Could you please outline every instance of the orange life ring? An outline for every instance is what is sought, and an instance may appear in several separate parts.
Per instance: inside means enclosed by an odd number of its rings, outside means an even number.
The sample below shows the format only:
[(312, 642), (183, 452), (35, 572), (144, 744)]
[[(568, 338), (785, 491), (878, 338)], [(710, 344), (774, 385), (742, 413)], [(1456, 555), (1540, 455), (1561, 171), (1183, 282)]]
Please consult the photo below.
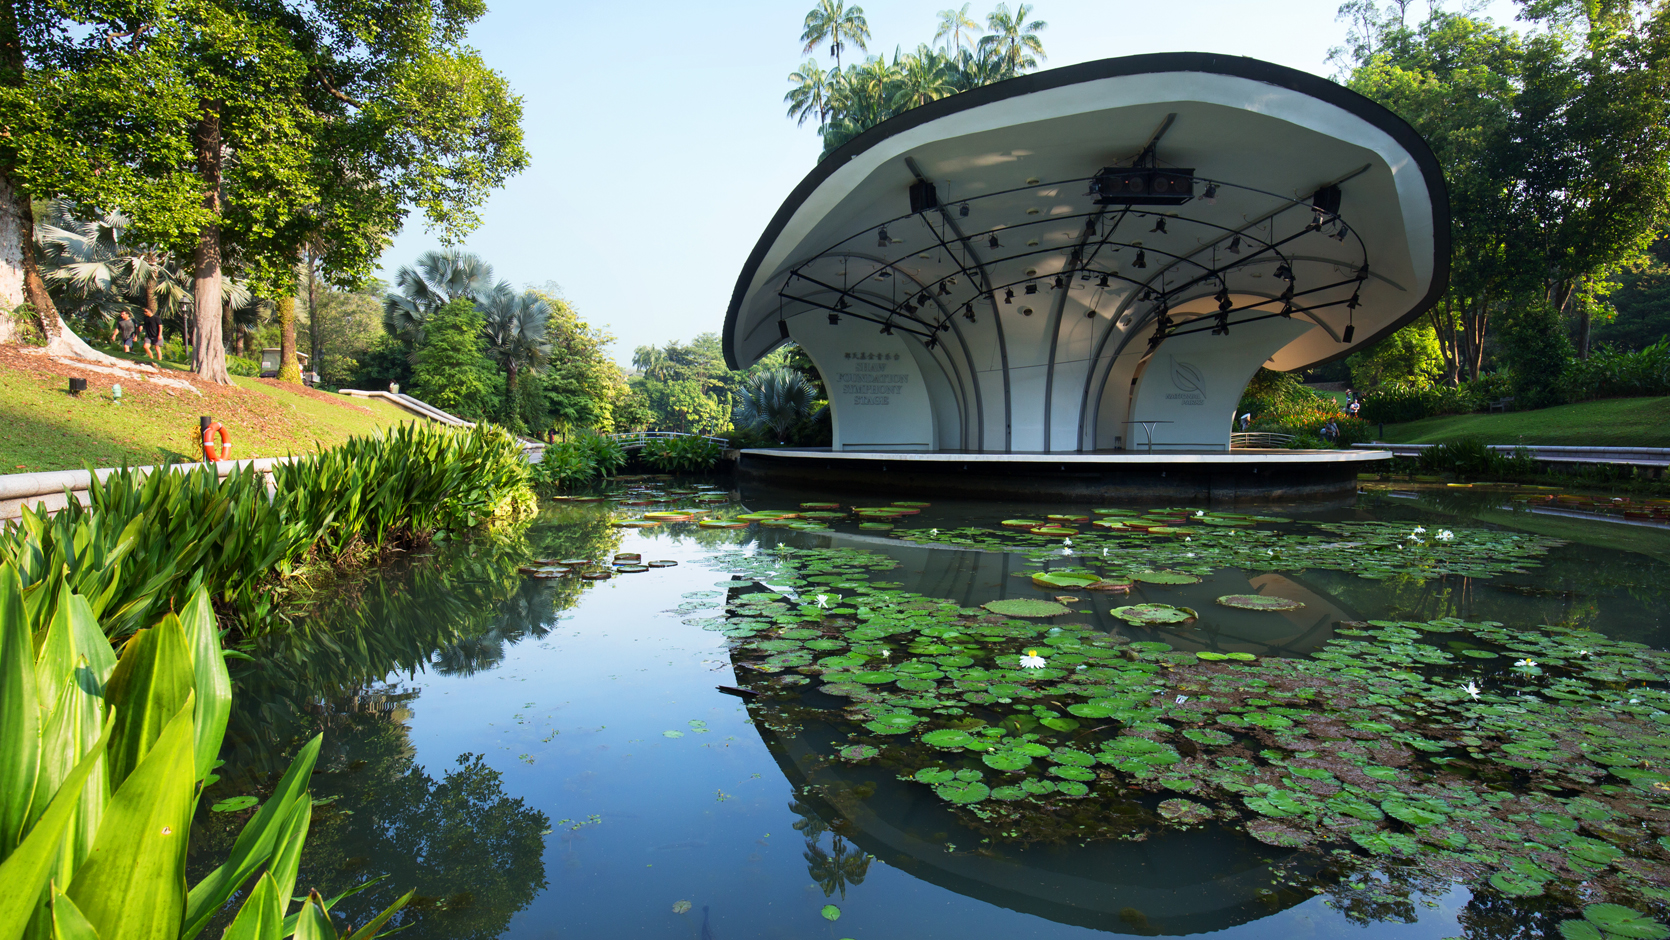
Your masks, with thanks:
[[(218, 422), (211, 422), (203, 431), (203, 439), (202, 444), (204, 456), (206, 460), (213, 462), (227, 459), (230, 448), (229, 434), (226, 428)], [(220, 455), (216, 456), (212, 439), (218, 433), (220, 443)]]

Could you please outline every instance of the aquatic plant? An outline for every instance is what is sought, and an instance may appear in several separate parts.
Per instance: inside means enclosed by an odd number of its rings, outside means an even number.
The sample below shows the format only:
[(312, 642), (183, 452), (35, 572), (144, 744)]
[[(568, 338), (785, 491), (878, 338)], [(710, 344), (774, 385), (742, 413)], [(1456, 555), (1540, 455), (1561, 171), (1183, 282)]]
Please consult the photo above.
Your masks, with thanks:
[(652, 441), (645, 445), (641, 453), (643, 461), (657, 471), (664, 473), (695, 473), (710, 470), (715, 466), (723, 453), (723, 445), (713, 440), (697, 436), (685, 436)]
[[(845, 701), (850, 753), (927, 787), (987, 839), (1014, 842), (1136, 837), (1146, 827), (1216, 822), (1272, 845), (1398, 863), (1514, 896), (1551, 895), (1577, 908), (1599, 896), (1637, 910), (1670, 899), (1670, 822), (1669, 654), (1574, 627), (1511, 628), (1499, 622), (1377, 620), (1345, 625), (1310, 659), (1267, 658), (1103, 633), (1088, 626), (1026, 619), (918, 595), (870, 578), (894, 564), (881, 556), (850, 550), (779, 550), (768, 557), (726, 554), (719, 564), (779, 584), (817, 580), (843, 591), (840, 605), (824, 609), (766, 589), (732, 590), (725, 617), (704, 624), (731, 637), (740, 675), (755, 675), (750, 712), (763, 726), (788, 734), (804, 720), (830, 721), (835, 714), (805, 698), (804, 688)], [(1134, 792), (1188, 798), (1161, 811), (1131, 797)], [(1053, 651), (1042, 668), (1022, 668), (1023, 656), (1046, 645)]]

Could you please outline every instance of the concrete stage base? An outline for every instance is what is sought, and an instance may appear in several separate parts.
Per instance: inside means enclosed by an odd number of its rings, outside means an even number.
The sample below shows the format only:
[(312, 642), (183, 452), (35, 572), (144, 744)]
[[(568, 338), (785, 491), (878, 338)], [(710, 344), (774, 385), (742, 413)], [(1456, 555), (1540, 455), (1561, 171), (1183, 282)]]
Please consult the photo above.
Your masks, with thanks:
[(1356, 492), (1357, 474), (1374, 462), (1393, 458), (1391, 452), (1375, 450), (1327, 451), (1263, 450), (1200, 453), (1178, 452), (990, 453), (930, 452), (886, 453), (783, 448), (741, 450), (736, 471), (738, 484), (799, 490), (875, 494), (890, 498), (925, 497), (1006, 500), (1048, 500), (1215, 504), (1287, 502), (1346, 498)]

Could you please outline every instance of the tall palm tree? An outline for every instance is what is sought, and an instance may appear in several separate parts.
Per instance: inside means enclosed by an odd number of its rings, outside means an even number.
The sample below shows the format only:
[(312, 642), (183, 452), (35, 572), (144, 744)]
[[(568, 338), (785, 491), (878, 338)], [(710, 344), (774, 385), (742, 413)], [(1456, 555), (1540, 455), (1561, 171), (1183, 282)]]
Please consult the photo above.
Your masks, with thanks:
[[(190, 303), (190, 275), (173, 263), (165, 251), (128, 242), (124, 237), (132, 221), (122, 213), (111, 212), (96, 220), (77, 219), (68, 203), (54, 200), (36, 226), (35, 235), (41, 249), (41, 268), (45, 280), (60, 287), (64, 304), (80, 311), (83, 321), (114, 319), (121, 311), (168, 312)], [(238, 284), (237, 290), (247, 296), (247, 290)]]
[(968, 15), (971, 3), (966, 3), (958, 10), (945, 9), (938, 13), (938, 27), (932, 41), (937, 44), (943, 40), (946, 52), (951, 55), (956, 55), (966, 44), (971, 48), (975, 46), (978, 34), (981, 30), (977, 22)]
[(428, 316), (454, 300), (468, 298), (481, 301), (494, 291), (493, 268), (477, 256), (455, 249), (425, 252), (413, 266), (402, 266), (395, 275), (395, 292), (388, 294), (383, 301), (384, 323), (389, 332), (403, 337), (414, 344), (421, 338), (423, 323)]
[(915, 52), (896, 61), (897, 73), (889, 103), (893, 112), (898, 113), (953, 94), (955, 90), (948, 76), (945, 57), (926, 45), (920, 45)]
[(797, 71), (790, 74), (789, 79), (795, 85), (785, 96), (784, 100), (789, 103), (788, 116), (797, 119), (797, 126), (803, 126), (808, 117), (816, 114), (820, 126), (827, 123), (829, 111), (830, 73), (826, 73), (813, 59), (808, 59)]
[(550, 362), (552, 347), (548, 333), (548, 325), (553, 312), (548, 302), (536, 292), (530, 291), (519, 294), (502, 282), (478, 303), (484, 316), (485, 354), (504, 369), (506, 375), (505, 418), (514, 419), (519, 400), (517, 390), (519, 376), (523, 370), (536, 371)]
[(801, 40), (805, 43), (803, 53), (809, 54), (818, 46), (828, 41), (837, 71), (841, 66), (841, 50), (848, 41), (862, 51), (866, 51), (871, 35), (861, 7), (845, 8), (845, 0), (818, 0), (817, 4), (806, 16)]
[(1037, 32), (1047, 28), (1047, 23), (1041, 20), (1025, 21), (1035, 8), (1028, 4), (1020, 3), (1012, 15), (1006, 3), (999, 3), (994, 11), (987, 18), (988, 35), (981, 37), (979, 43), (982, 51), (990, 50), (1002, 63), (1006, 77), (1013, 77), (1038, 66), (1037, 58), (1047, 58)]
[(634, 351), (632, 362), (634, 368), (645, 377), (657, 381), (666, 381), (672, 374), (676, 365), (663, 348), (651, 345), (637, 347)]

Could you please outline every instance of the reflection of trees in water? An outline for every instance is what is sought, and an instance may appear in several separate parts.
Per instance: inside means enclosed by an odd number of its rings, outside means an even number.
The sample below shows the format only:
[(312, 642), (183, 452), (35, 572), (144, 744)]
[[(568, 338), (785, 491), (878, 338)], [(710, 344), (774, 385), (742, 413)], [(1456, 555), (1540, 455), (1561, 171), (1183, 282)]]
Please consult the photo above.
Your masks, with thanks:
[[(1456, 888), (1448, 877), (1427, 871), (1413, 861), (1378, 865), (1353, 860), (1350, 871), (1341, 876), (1328, 875), (1321, 879), (1332, 906), (1356, 926), (1367, 927), (1380, 922), (1416, 923), (1424, 912), (1436, 908), (1440, 899)], [(1559, 936), (1558, 921), (1577, 915), (1550, 897), (1528, 898), (1509, 898), (1482, 884), (1473, 888), (1467, 901), (1456, 914), (1464, 940), (1538, 940)]]
[[(526, 527), (507, 528), (436, 546), (432, 553), (315, 590), (308, 606), (285, 611), (287, 622), (240, 645), (254, 660), (233, 663), (237, 692), (223, 756), (228, 764), (205, 806), (224, 795), (265, 794), (303, 743), (321, 731), (326, 736), (311, 790), (334, 801), (316, 808), (298, 882), (330, 896), (383, 873), (391, 876), (337, 908), (358, 923), (415, 887), (419, 895), (403, 917), (411, 937), (496, 937), (545, 885), (542, 856), (548, 817), (504, 793), (499, 775), (478, 755), (467, 754), (437, 776), (419, 764), (406, 727), (415, 693), (384, 682), (390, 674), (430, 669), (465, 676), (501, 663), (508, 645), (545, 635), (557, 613), (579, 602), (579, 582), (526, 579), (518, 569), (536, 558), (603, 557), (619, 545), (620, 532), (607, 526), (607, 511), (545, 514)], [(206, 873), (206, 863), (224, 857), (244, 816), (202, 812), (193, 834), (194, 879)]]
[(808, 805), (795, 800), (788, 808), (800, 818), (792, 826), (806, 837), (803, 856), (807, 863), (809, 875), (828, 898), (838, 894), (844, 900), (846, 887), (862, 885), (874, 857), (850, 846), (840, 834), (832, 833), (830, 850), (825, 851), (821, 844), (821, 835), (832, 827)]

